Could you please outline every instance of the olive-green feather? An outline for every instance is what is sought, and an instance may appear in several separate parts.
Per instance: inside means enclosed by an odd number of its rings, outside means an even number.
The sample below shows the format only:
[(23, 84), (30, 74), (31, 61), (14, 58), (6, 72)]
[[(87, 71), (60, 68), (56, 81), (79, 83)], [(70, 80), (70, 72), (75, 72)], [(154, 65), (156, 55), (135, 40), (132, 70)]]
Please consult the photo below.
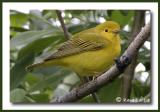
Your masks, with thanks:
[[(105, 45), (103, 41), (102, 40), (100, 41), (96, 41), (94, 40), (99, 40), (100, 36), (99, 38), (100, 34), (98, 37), (97, 34), (91, 33), (85, 33), (83, 32), (80, 36), (76, 36), (76, 35), (71, 39), (66, 42), (54, 53), (43, 61), (47, 61), (53, 59), (65, 57), (71, 55), (78, 54), (83, 52), (97, 50), (102, 49)], [(87, 39), (86, 37), (87, 35)], [(93, 39), (90, 39), (91, 38)]]

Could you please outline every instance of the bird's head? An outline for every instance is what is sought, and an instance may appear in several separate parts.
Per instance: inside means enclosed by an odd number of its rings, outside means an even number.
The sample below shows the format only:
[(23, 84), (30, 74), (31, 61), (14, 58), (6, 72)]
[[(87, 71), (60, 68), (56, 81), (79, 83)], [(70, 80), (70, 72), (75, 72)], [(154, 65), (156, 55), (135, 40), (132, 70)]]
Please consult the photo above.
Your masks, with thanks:
[(108, 33), (119, 33), (120, 29), (120, 28), (119, 24), (113, 21), (107, 21), (97, 26), (96, 29), (97, 29), (102, 32), (102, 31)]
[(96, 27), (97, 30), (103, 35), (105, 35), (110, 41), (110, 38), (112, 38), (111, 40), (115, 40), (113, 38), (118, 37), (120, 36), (116, 36), (119, 34), (120, 30), (120, 25), (117, 23), (113, 21), (107, 21), (97, 26)]

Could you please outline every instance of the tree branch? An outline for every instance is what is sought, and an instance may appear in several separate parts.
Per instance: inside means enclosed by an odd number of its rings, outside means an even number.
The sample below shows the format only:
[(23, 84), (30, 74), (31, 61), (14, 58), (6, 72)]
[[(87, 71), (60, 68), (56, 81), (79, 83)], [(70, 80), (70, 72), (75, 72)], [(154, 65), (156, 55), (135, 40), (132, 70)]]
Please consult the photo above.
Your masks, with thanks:
[[(130, 65), (128, 66), (124, 72), (123, 76), (122, 77), (122, 98), (129, 98), (130, 96), (132, 85), (132, 81), (134, 74), (134, 70), (137, 64), (137, 62), (138, 52), (137, 52), (132, 59), (132, 61)], [(140, 11), (136, 11), (135, 13), (134, 20), (132, 28), (131, 34), (130, 38), (131, 37), (129, 41), (129, 44), (133, 41), (135, 37), (139, 32), (140, 31), (142, 26), (144, 26), (145, 12), (146, 11), (141, 10)]]
[[(109, 70), (100, 76), (96, 78), (96, 79), (89, 82), (81, 86), (77, 89), (75, 89), (63, 96), (55, 99), (54, 100), (53, 104), (54, 103), (59, 103), (72, 102), (77, 101), (77, 100), (82, 98), (96, 91), (105, 85), (111, 82), (117, 77), (119, 76), (121, 72), (118, 69), (116, 65), (113, 65)], [(122, 62), (126, 62), (125, 61), (123, 57), (125, 56), (131, 59), (132, 59), (136, 52), (138, 52), (138, 51), (143, 44), (147, 39), (148, 36), (150, 32), (150, 23), (146, 25), (136, 37), (132, 43), (131, 43), (127, 49), (120, 58), (121, 63)]]
[(64, 36), (67, 40), (70, 38), (70, 35), (64, 23), (64, 21), (62, 17), (61, 12), (60, 10), (56, 10), (57, 15), (59, 20), (61, 24), (62, 30), (63, 28)]

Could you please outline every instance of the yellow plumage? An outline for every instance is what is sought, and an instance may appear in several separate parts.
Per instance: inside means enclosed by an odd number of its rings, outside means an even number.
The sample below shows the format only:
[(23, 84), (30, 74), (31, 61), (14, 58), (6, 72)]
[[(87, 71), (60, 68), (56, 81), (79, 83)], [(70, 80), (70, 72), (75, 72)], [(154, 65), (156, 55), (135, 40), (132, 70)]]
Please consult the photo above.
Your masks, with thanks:
[(78, 74), (80, 76), (93, 76), (97, 74), (101, 73), (108, 69), (114, 62), (114, 59), (119, 55), (121, 50), (120, 43), (120, 38), (118, 33), (120, 29), (120, 27), (116, 22), (110, 21), (108, 21), (95, 27), (81, 32), (74, 35), (73, 35), (72, 39), (69, 40), (61, 45), (62, 46), (57, 49), (57, 52), (53, 53), (50, 57), (48, 57), (43, 61), (39, 63), (33, 64), (27, 67), (27, 70), (31, 71), (32, 70), (36, 68), (42, 68), (52, 66), (61, 66), (72, 70)]

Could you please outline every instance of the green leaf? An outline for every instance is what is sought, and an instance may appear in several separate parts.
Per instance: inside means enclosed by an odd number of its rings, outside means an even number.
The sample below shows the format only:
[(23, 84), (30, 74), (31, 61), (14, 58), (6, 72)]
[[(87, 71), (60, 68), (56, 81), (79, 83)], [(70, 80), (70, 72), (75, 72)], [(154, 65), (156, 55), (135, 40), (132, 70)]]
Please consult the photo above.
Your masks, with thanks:
[[(117, 78), (119, 79), (116, 79), (111, 83), (109, 85), (105, 86), (96, 92), (99, 98), (102, 103), (105, 102), (106, 103), (107, 102), (112, 103), (116, 102), (116, 98), (120, 96), (121, 89), (120, 84), (121, 86), (121, 79)], [(79, 101), (82, 102), (85, 103), (83, 102), (91, 103), (95, 102), (92, 97), (93, 96), (88, 96)]]
[(25, 77), (27, 72), (26, 73), (25, 67), (32, 63), (34, 59), (34, 54), (29, 54), (25, 56), (16, 62), (16, 63), (12, 68), (10, 72), (10, 86), (11, 90), (12, 90), (18, 86)]
[(150, 91), (151, 90), (149, 86), (141, 83), (140, 81), (136, 80), (135, 79), (133, 86), (134, 95), (139, 98), (141, 97), (145, 97)]
[(35, 40), (48, 37), (58, 34), (56, 33), (60, 31), (52, 29), (51, 29), (49, 30), (34, 31), (28, 31), (18, 34), (13, 38), (11, 39), (10, 46), (11, 50), (21, 48), (25, 46), (25, 45), (34, 41)]
[(11, 32), (12, 31), (21, 32), (27, 31), (29, 30), (22, 27), (10, 27)]
[(46, 48), (52, 44), (53, 45), (54, 44), (55, 45), (63, 40), (64, 40), (64, 39), (63, 35), (58, 35), (54, 36), (43, 38), (38, 39), (30, 43), (26, 46), (24, 47), (19, 51), (18, 58), (20, 58), (32, 52), (35, 52), (33, 53), (37, 54), (41, 52)]
[(116, 79), (111, 83), (105, 87), (103, 88), (99, 91), (98, 92), (98, 93), (100, 97), (100, 101), (105, 102), (111, 102), (109, 103), (113, 102), (111, 103), (116, 102), (116, 98), (120, 96), (121, 90), (121, 80), (122, 79), (118, 78)]
[(25, 23), (26, 25), (26, 23), (28, 20), (28, 15), (20, 12), (11, 10), (10, 13), (10, 24), (11, 22), (10, 26), (13, 27), (22, 27)]
[(24, 102), (25, 97), (26, 93), (26, 91), (22, 89), (15, 89), (11, 91), (10, 96), (10, 101), (13, 103), (20, 103)]
[(124, 14), (125, 13), (122, 14), (120, 10), (115, 10), (111, 12), (111, 20), (114, 21), (118, 22), (122, 27), (126, 25), (131, 21), (133, 16), (134, 16), (134, 11), (128, 11), (127, 15), (126, 13)]
[[(27, 89), (28, 91), (30, 88), (31, 87), (40, 81), (41, 78), (39, 76), (35, 75), (31, 74), (33, 73), (28, 73), (25, 78), (25, 83), (26, 81), (29, 86)], [(26, 89), (26, 88), (25, 87), (25, 89)]]
[[(85, 97), (78, 102), (82, 103), (91, 103), (95, 102), (95, 101), (92, 96), (91, 94)], [(96, 92), (96, 94), (97, 94), (97, 93)], [(98, 94), (98, 96), (99, 96), (99, 95)]]
[(43, 10), (42, 13), (44, 18), (47, 19), (51, 19), (49, 18), (56, 19), (57, 18), (57, 14), (56, 14), (55, 10)]
[(36, 10), (31, 10), (30, 13), (29, 17), (30, 21), (30, 29), (33, 30), (39, 30), (50, 29), (53, 28), (51, 29), (56, 28), (44, 18), (42, 17), (41, 12), (36, 11), (38, 10), (34, 11)]
[(138, 63), (143, 63), (145, 65), (146, 71), (150, 70), (151, 65), (150, 56), (151, 55), (150, 50), (146, 49), (148, 48), (143, 47), (139, 50), (138, 59)]
[(10, 30), (11, 28), (10, 32), (10, 36), (11, 38), (15, 36), (17, 33), (17, 32), (27, 30), (25, 29), (24, 28), (24, 24), (25, 26), (28, 20), (28, 15), (20, 12), (11, 10), (10, 13)]
[(125, 16), (127, 16), (129, 12), (128, 10), (120, 10), (121, 14)]
[(68, 73), (69, 72), (61, 69), (60, 71), (60, 69), (56, 70), (52, 69), (55, 71), (52, 71), (52, 76), (51, 74), (47, 77), (36, 84), (28, 91), (31, 92), (38, 90), (41, 90), (47, 87), (51, 87), (50, 86), (53, 88), (55, 88), (57, 85), (62, 79), (63, 77), (64, 79), (64, 75), (65, 77)]
[(72, 25), (68, 26), (68, 31), (73, 34), (77, 33), (84, 30), (95, 27), (97, 24), (98, 26), (98, 23), (92, 22), (85, 24)]
[(45, 93), (40, 93), (42, 94), (35, 94), (31, 95), (31, 98), (35, 101), (37, 102), (35, 103), (49, 103), (50, 99), (49, 100), (49, 95)]
[(80, 16), (82, 14), (86, 13), (88, 11), (86, 10), (65, 10), (65, 13), (70, 13), (74, 16)]
[(37, 102), (30, 97), (26, 96), (25, 96), (24, 98), (24, 102), (22, 103), (34, 103)]
[(10, 27), (10, 38), (14, 37), (18, 34), (17, 33), (28, 31), (30, 30), (20, 27)]
[(79, 24), (77, 25), (72, 25), (68, 27), (68, 31), (73, 34), (77, 33), (85, 29), (85, 25), (83, 24)]

